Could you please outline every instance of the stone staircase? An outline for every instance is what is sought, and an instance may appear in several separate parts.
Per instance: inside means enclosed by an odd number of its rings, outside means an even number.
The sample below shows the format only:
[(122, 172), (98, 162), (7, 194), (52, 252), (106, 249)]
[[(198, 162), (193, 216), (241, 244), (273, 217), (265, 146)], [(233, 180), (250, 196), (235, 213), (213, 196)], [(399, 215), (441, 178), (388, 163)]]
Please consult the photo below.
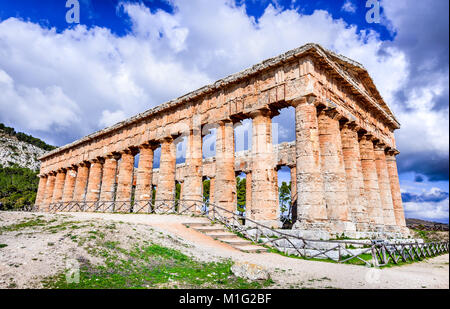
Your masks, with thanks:
[(245, 239), (238, 236), (233, 233), (229, 232), (223, 225), (215, 223), (214, 224), (209, 221), (205, 222), (185, 223), (184, 224), (186, 227), (191, 228), (208, 236), (216, 240), (220, 241), (229, 245), (240, 251), (248, 253), (254, 253), (265, 252), (268, 250), (261, 246), (254, 245), (251, 241)]

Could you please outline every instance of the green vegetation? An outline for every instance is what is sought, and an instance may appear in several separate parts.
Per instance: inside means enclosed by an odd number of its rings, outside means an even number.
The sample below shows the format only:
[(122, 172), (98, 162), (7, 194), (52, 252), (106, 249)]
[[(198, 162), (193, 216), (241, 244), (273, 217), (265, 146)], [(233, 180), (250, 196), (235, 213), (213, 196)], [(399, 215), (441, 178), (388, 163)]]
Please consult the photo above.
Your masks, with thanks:
[(249, 282), (243, 279), (235, 277), (231, 272), (232, 261), (228, 261), (219, 263), (215, 262), (206, 263), (197, 261), (176, 250), (153, 244), (145, 246), (136, 246), (133, 250), (128, 250), (118, 247), (118, 243), (109, 241), (104, 243), (95, 250), (91, 252), (105, 259), (104, 265), (93, 265), (85, 260), (80, 260), (80, 283), (67, 283), (66, 274), (62, 273), (53, 277), (46, 278), (43, 282), (45, 288), (77, 289), (116, 288), (245, 288), (261, 288), (272, 284), (271, 280), (260, 282)]
[(2, 132), (6, 134), (11, 136), (15, 136), (19, 141), (22, 141), (33, 145), (47, 151), (51, 151), (57, 147), (50, 145), (47, 144), (43, 141), (30, 135), (20, 132), (16, 132), (13, 128), (5, 126), (3, 123), (0, 123), (0, 132)]
[(3, 248), (7, 247), (7, 244), (0, 244), (0, 249)]
[(0, 235), (4, 232), (18, 231), (27, 228), (39, 226), (44, 226), (50, 223), (55, 221), (56, 220), (51, 220), (49, 221), (43, 220), (39, 217), (35, 218), (22, 220), (21, 222), (14, 224), (10, 225), (0, 226)]
[(38, 172), (33, 171), (27, 168), (22, 168), (16, 165), (9, 167), (0, 167), (0, 210), (17, 209), (24, 208), (22, 207), (33, 205), (35, 201), (39, 180), (37, 176)]

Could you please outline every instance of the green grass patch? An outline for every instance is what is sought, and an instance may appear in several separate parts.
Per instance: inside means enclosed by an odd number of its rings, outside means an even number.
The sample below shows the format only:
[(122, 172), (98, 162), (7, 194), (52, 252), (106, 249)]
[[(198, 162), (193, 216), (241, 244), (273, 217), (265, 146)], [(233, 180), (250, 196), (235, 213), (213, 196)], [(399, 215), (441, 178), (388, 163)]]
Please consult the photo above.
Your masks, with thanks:
[(272, 284), (271, 280), (260, 282), (249, 282), (241, 278), (235, 277), (231, 272), (232, 261), (218, 262), (199, 262), (179, 251), (154, 244), (148, 246), (136, 247), (132, 250), (126, 250), (118, 247), (116, 242), (105, 242), (102, 249), (97, 250), (98, 255), (105, 258), (104, 265), (93, 265), (84, 261), (80, 267), (80, 283), (67, 283), (65, 273), (45, 279), (43, 283), (45, 288), (75, 289), (120, 288), (239, 288), (248, 289), (261, 288)]
[(7, 247), (9, 245), (5, 244), (0, 244), (0, 249), (3, 248)]
[(0, 234), (4, 233), (2, 232), (7, 232), (18, 231), (23, 229), (28, 228), (39, 226), (44, 226), (49, 223), (50, 223), (50, 221), (46, 221), (39, 218), (35, 218), (37, 219), (25, 220), (24, 220), (16, 224), (9, 225), (3, 226), (0, 227)]

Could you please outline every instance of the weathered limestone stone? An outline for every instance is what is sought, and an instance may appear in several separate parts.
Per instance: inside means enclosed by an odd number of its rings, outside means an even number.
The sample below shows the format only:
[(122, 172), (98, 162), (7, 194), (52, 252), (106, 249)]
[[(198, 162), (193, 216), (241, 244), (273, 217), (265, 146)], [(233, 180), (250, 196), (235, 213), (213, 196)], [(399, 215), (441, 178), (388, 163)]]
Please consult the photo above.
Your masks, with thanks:
[(378, 182), (378, 177), (375, 160), (374, 147), (372, 140), (372, 136), (366, 134), (361, 137), (360, 142), (360, 146), (361, 162), (363, 174), (365, 190), (367, 198), (368, 204), (367, 210), (372, 228), (376, 228), (378, 229), (383, 228), (384, 221), (383, 218), (383, 210), (381, 202), (380, 192)]
[(139, 164), (138, 165), (136, 181), (135, 200), (135, 204), (133, 210), (135, 212), (141, 212), (145, 210), (145, 206), (152, 197), (152, 189), (153, 167), (154, 151), (155, 145), (145, 144), (140, 146)]
[(251, 113), (252, 121), (252, 202), (251, 210), (247, 214), (249, 218), (267, 225), (277, 227), (279, 213), (277, 187), (277, 177), (272, 140), (272, 127), (271, 114), (269, 110), (258, 110)]
[(39, 180), (38, 191), (36, 197), (35, 204), (37, 207), (37, 209), (40, 209), (41, 205), (44, 201), (45, 195), (46, 185), (48, 177), (49, 176), (44, 175), (40, 175), (42, 176), (39, 176)]
[(202, 160), (203, 162), (202, 153), (202, 140), (201, 127), (197, 127), (189, 131), (186, 143), (187, 147), (186, 152), (186, 173), (183, 184), (183, 197), (179, 199), (183, 201), (181, 211), (186, 210), (183, 208), (187, 208), (192, 211), (197, 212), (201, 210), (197, 201), (203, 201), (202, 190)]
[(356, 224), (357, 231), (367, 231), (369, 220), (367, 212), (367, 202), (365, 193), (363, 173), (362, 171), (360, 151), (358, 137), (355, 124), (347, 122), (343, 126), (341, 130), (342, 147), (347, 180), (347, 190), (352, 221)]
[[(121, 158), (119, 166), (118, 180), (116, 197), (116, 201), (123, 202), (127, 201), (131, 201), (131, 195), (133, 175), (134, 163), (134, 151), (128, 149), (121, 152)], [(123, 213), (126, 209), (122, 208), (118, 210)]]
[(156, 207), (157, 211), (165, 211), (169, 209), (174, 207), (175, 189), (175, 177), (176, 155), (176, 146), (172, 138), (167, 138), (161, 141), (161, 154), (159, 174), (158, 189), (156, 192)]
[(402, 201), (399, 181), (397, 168), (396, 157), (395, 157), (399, 152), (395, 150), (389, 149), (386, 155), (387, 168), (388, 170), (390, 184), (393, 203), (396, 225), (406, 230), (406, 225), (403, 206)]
[(298, 206), (297, 210), (298, 214), (298, 218), (295, 227), (305, 229), (310, 228), (318, 223), (324, 223), (327, 219), (327, 213), (324, 199), (323, 182), (320, 164), (320, 151), (318, 125), (316, 106), (314, 104), (314, 98), (301, 97), (291, 103), (295, 108), (296, 130), (296, 143), (297, 189), (298, 199), (297, 197)]
[(57, 172), (52, 199), (52, 203), (56, 203), (61, 202), (63, 193), (65, 176), (66, 176), (66, 172), (65, 170), (61, 170)]
[(242, 278), (252, 281), (263, 280), (268, 280), (270, 277), (269, 272), (264, 268), (262, 266), (246, 262), (236, 262), (232, 265), (231, 269), (232, 273), (236, 276)]
[(245, 208), (246, 214), (249, 213), (251, 213), (252, 209), (252, 174), (251, 172), (247, 172), (246, 175), (246, 199)]
[(48, 177), (48, 179), (46, 183), (46, 187), (44, 201), (44, 205), (45, 203), (44, 209), (47, 210), (49, 205), (52, 201), (53, 193), (55, 185), (56, 175), (56, 173), (50, 173)]
[(215, 192), (215, 178), (213, 177), (211, 178), (210, 179), (210, 201), (209, 199), (210, 204), (214, 204), (215, 202), (214, 196)]
[[(175, 210), (175, 180), (182, 186), (180, 205), (186, 206), (185, 200), (202, 200), (202, 178), (208, 176), (211, 180), (210, 201), (232, 212), (236, 211), (236, 186), (235, 173), (246, 173), (248, 190), (246, 215), (264, 223), (277, 221), (279, 213), (276, 167), (290, 166), (292, 178), (292, 197), (298, 208), (293, 207), (294, 227), (300, 235), (319, 235), (353, 231), (350, 221), (357, 224), (358, 233), (380, 235), (394, 223), (402, 232), (406, 230), (394, 153), (388, 152), (383, 160), (380, 149), (375, 159), (373, 140), (385, 144), (387, 149), (395, 150), (395, 131), (401, 127), (379, 93), (365, 68), (356, 62), (327, 50), (316, 44), (308, 44), (284, 54), (270, 59), (171, 101), (156, 107), (41, 156), (41, 180), (35, 205), (47, 207), (53, 201), (75, 202), (83, 210), (92, 209), (91, 201), (84, 202), (87, 189), (89, 199), (100, 200), (101, 210), (108, 210), (107, 201), (119, 211), (142, 210), (139, 200), (150, 201), (151, 185), (158, 186), (155, 200), (168, 210)], [(271, 119), (278, 110), (290, 105), (295, 106), (296, 142), (272, 146)], [(252, 149), (235, 153), (233, 123), (252, 117), (254, 128)], [(216, 156), (202, 160), (202, 140), (200, 130), (217, 126)], [(177, 165), (174, 138), (181, 135), (187, 136), (187, 157), (185, 163)], [(153, 150), (146, 147), (162, 141), (161, 169), (153, 169)], [(70, 175), (56, 177), (57, 171), (68, 170), (72, 167), (77, 167), (75, 186)], [(135, 176), (133, 169), (135, 152), (140, 147), (141, 159)], [(105, 158), (103, 171), (92, 160)], [(320, 115), (320, 129), (317, 115), (325, 106), (329, 111)], [(355, 130), (365, 134), (361, 141), (357, 141)], [(119, 154), (123, 155), (119, 167), (113, 155)], [(93, 162), (88, 189), (89, 162)], [(350, 119), (353, 127), (344, 125)], [(134, 200), (132, 187), (136, 185)]]
[(115, 189), (117, 169), (118, 164), (117, 163), (117, 159), (115, 155), (111, 154), (106, 156), (103, 166), (102, 180), (100, 198), (100, 202), (106, 202), (106, 209), (113, 211), (113, 202), (115, 198)]
[(100, 194), (102, 175), (103, 160), (97, 159), (95, 159), (91, 161), (89, 173), (87, 190), (86, 197), (86, 201), (89, 202), (96, 202), (99, 200)]
[(292, 208), (291, 213), (294, 224), (297, 219), (298, 214), (297, 213), (297, 197), (298, 199), (297, 192), (298, 187), (297, 182), (297, 170), (295, 164), (294, 166), (290, 166), (291, 186), (291, 202)]
[(89, 165), (91, 165), (87, 162), (79, 163), (77, 175), (74, 192), (74, 198), (73, 196), (74, 201), (81, 202), (85, 200), (85, 197), (87, 184), (89, 172)]
[(349, 220), (348, 214), (349, 209), (345, 168), (342, 152), (342, 146), (340, 132), (340, 126), (339, 122), (340, 116), (335, 109), (321, 110), (318, 116), (319, 136), (321, 160), (321, 168), (324, 186), (324, 195), (326, 203), (328, 219), (331, 221), (333, 231), (339, 233), (355, 230), (355, 226)]
[(387, 166), (385, 151), (386, 145), (382, 143), (376, 143), (374, 150), (376, 167), (377, 171), (381, 202), (383, 207), (383, 222), (386, 228), (391, 232), (395, 231), (395, 224), (396, 226), (395, 217), (390, 182)]
[[(234, 167), (235, 166), (234, 161), (234, 132), (233, 123), (230, 121), (221, 121), (217, 129), (216, 142), (216, 176), (214, 188), (214, 200), (215, 204), (231, 212), (235, 212), (237, 200), (236, 191), (236, 181)], [(223, 213), (224, 217), (229, 213)]]
[(64, 202), (69, 202), (73, 200), (73, 196), (77, 174), (77, 173), (74, 167), (68, 168), (66, 173), (65, 182), (62, 200)]

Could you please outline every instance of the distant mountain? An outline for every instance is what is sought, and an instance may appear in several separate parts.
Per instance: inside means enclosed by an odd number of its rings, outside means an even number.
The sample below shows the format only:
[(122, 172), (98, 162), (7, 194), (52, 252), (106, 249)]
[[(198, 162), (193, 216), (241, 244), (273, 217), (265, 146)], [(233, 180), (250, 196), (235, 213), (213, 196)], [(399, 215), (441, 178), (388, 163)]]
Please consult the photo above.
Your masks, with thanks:
[(39, 139), (21, 132), (17, 132), (12, 128), (6, 126), (0, 123), (0, 167), (10, 167), (16, 165), (24, 168), (28, 168), (35, 171), (39, 170), (40, 164), (38, 157), (51, 150), (57, 148), (47, 144)]
[(428, 221), (420, 219), (410, 218), (406, 218), (406, 224), (408, 228), (410, 228), (422, 230), (437, 230), (448, 231), (449, 229), (449, 224), (445, 224), (437, 222)]

